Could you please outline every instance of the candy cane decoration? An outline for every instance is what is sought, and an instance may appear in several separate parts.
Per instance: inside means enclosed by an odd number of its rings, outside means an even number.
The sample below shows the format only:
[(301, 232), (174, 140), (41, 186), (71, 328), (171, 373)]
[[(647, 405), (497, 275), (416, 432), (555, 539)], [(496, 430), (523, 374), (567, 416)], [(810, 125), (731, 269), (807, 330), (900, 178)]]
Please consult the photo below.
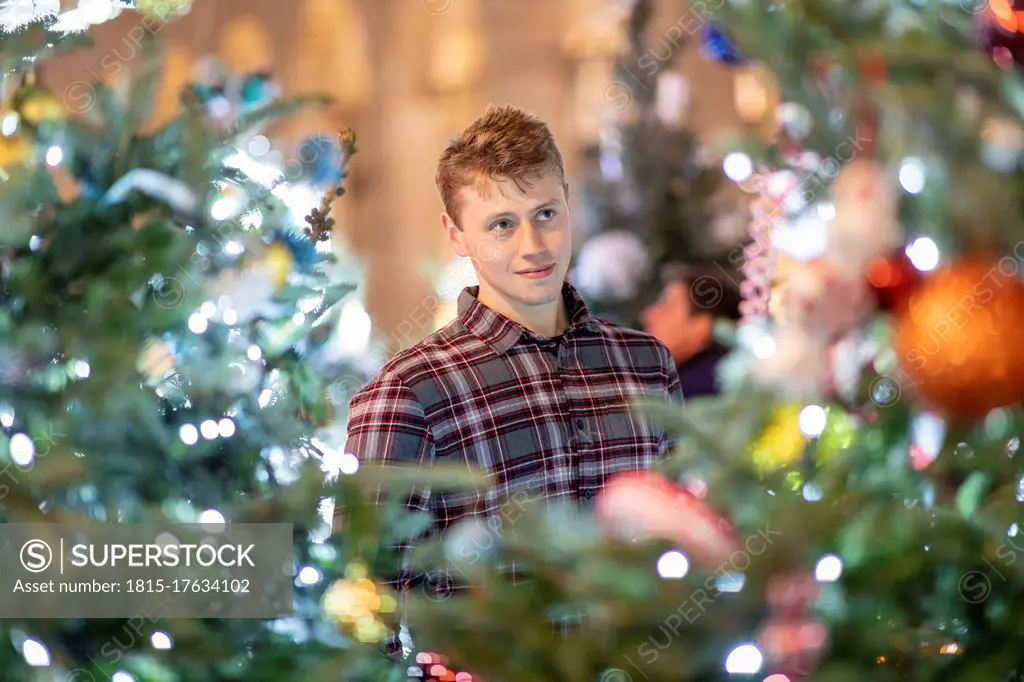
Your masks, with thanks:
[(753, 202), (751, 206), (752, 219), (749, 224), (749, 230), (753, 241), (744, 248), (744, 261), (741, 267), (744, 277), (739, 289), (742, 300), (740, 304), (741, 324), (757, 323), (763, 321), (768, 317), (769, 305), (775, 262), (775, 255), (771, 245), (771, 237), (773, 225), (772, 215), (779, 210), (773, 201), (763, 196)]

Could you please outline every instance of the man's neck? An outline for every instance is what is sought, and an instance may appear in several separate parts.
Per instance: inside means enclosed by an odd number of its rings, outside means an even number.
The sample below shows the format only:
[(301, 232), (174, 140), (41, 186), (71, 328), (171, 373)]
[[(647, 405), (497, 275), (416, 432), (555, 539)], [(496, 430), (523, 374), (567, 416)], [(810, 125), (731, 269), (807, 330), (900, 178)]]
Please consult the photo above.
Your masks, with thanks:
[(481, 287), (477, 297), (479, 302), (492, 310), (538, 335), (549, 338), (562, 334), (568, 326), (568, 313), (561, 295), (556, 301), (544, 306), (517, 306), (488, 289)]

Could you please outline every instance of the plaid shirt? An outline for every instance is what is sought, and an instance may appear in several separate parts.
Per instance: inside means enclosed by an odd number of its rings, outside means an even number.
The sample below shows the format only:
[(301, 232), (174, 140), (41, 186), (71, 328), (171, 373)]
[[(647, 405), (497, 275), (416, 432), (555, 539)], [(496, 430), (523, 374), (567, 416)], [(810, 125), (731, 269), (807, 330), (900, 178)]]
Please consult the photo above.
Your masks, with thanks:
[[(573, 287), (566, 282), (562, 291), (570, 323), (561, 337), (543, 338), (481, 304), (476, 297), (478, 287), (468, 287), (459, 295), (457, 320), (389, 360), (375, 377), (350, 400), (347, 450), (366, 462), (429, 466), (432, 461), (466, 464), (483, 469), (492, 480), (488, 490), (470, 494), (415, 490), (406, 501), (407, 508), (433, 514), (436, 534), (462, 519), (474, 517), (497, 534), (516, 506), (546, 500), (572, 500), (588, 507), (612, 473), (649, 468), (674, 445), (667, 433), (631, 410), (629, 402), (638, 399), (682, 399), (678, 375), (668, 349), (652, 336), (593, 317)], [(408, 587), (410, 575), (406, 572), (401, 586)]]

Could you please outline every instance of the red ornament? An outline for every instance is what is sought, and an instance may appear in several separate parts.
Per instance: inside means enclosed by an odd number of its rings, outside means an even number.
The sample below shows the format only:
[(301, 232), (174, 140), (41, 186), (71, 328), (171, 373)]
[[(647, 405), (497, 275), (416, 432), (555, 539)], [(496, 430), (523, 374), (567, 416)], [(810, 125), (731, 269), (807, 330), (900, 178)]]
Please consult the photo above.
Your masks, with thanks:
[(888, 257), (875, 258), (867, 265), (866, 278), (874, 294), (880, 309), (886, 311), (899, 311), (906, 305), (911, 295), (919, 286), (923, 279), (920, 273), (913, 265), (901, 249)]
[(595, 513), (600, 522), (615, 534), (672, 540), (699, 565), (713, 566), (726, 562), (739, 545), (735, 530), (724, 517), (684, 488), (651, 471), (630, 471), (612, 476), (598, 497), (595, 507)]
[(773, 670), (790, 678), (805, 677), (812, 675), (827, 640), (827, 629), (821, 622), (811, 618), (804, 619), (771, 619), (757, 631), (756, 639), (763, 647), (769, 664)]
[(978, 34), (980, 45), (996, 62), (1003, 70), (1009, 70), (1015, 66), (1024, 65), (1024, 3), (1019, 0), (988, 0), (987, 7), (979, 15)]
[(821, 589), (810, 572), (793, 572), (773, 577), (768, 583), (765, 595), (769, 613), (768, 617), (756, 633), (756, 639), (763, 646), (768, 664), (773, 671), (793, 679), (811, 676), (828, 639), (828, 629), (813, 615), (812, 604)]

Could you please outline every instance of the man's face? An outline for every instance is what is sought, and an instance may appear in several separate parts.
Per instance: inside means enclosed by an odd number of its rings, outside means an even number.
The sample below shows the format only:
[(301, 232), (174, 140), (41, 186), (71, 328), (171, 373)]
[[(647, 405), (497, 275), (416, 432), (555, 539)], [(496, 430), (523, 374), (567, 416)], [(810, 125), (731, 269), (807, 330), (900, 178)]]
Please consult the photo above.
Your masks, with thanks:
[(479, 298), (517, 309), (548, 305), (559, 299), (571, 256), (571, 222), (563, 183), (556, 173), (547, 172), (529, 179), (529, 186), (521, 190), (513, 180), (487, 181), (486, 191), (481, 192), (475, 187), (464, 187), (457, 193), (457, 224), (446, 214), (442, 220), (455, 254), (471, 258), (480, 286)]
[(693, 308), (689, 284), (679, 281), (674, 281), (665, 286), (659, 298), (641, 313), (641, 322), (644, 330), (666, 345), (677, 363), (682, 363), (706, 347), (711, 335), (712, 317)]

